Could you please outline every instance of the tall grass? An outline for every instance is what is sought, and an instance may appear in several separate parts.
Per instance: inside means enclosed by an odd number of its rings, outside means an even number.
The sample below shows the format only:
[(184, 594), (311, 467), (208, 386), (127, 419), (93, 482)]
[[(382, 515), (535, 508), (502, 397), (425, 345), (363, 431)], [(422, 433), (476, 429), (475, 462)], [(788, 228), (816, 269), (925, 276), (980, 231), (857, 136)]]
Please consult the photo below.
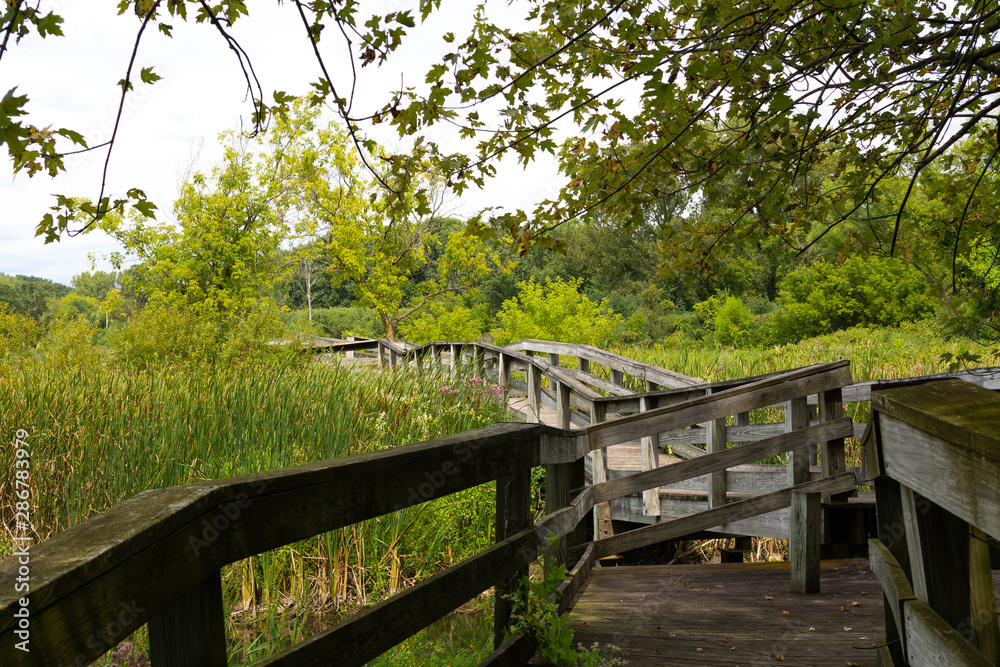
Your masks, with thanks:
[(802, 341), (798, 343), (759, 349), (745, 349), (699, 344), (688, 346), (671, 347), (662, 345), (623, 347), (614, 351), (629, 357), (709, 381), (734, 379), (843, 359), (851, 360), (852, 379), (856, 382), (947, 372), (947, 364), (940, 359), (945, 351), (954, 355), (966, 351), (978, 352), (983, 357), (979, 365), (1000, 365), (1000, 360), (995, 351), (959, 337), (945, 339), (926, 325), (918, 323), (894, 328), (865, 329), (855, 328)]
[[(118, 369), (88, 355), (86, 364), (36, 355), (6, 364), (0, 375), (0, 413), (8, 435), (20, 427), (28, 431), (31, 450), (32, 531), (39, 542), (147, 489), (239, 475), (384, 449), (472, 429), (507, 419), (505, 406), (478, 382), (454, 382), (432, 372), (414, 373), (401, 370), (354, 370), (347, 367), (256, 360), (233, 367), (171, 368), (140, 372)], [(290, 545), (228, 566), (223, 573), (233, 663), (256, 661), (318, 629), (351, 608), (370, 603), (418, 578), (482, 549), (492, 543), (493, 490), (485, 486)], [(0, 558), (13, 552), (14, 500), (13, 475), (0, 477)], [(13, 449), (0, 449), (0, 470), (14, 470)]]

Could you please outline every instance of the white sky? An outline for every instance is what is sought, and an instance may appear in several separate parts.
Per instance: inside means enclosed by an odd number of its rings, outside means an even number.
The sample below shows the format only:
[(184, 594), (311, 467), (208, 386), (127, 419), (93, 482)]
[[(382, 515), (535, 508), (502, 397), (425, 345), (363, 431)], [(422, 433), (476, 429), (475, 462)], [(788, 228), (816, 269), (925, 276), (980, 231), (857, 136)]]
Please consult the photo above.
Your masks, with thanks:
[[(121, 196), (128, 187), (140, 187), (159, 208), (162, 217), (169, 216), (182, 173), (186, 171), (199, 144), (204, 144), (195, 169), (208, 173), (218, 157), (217, 134), (247, 123), (251, 109), (242, 75), (234, 56), (211, 26), (176, 21), (173, 40), (148, 29), (140, 46), (133, 78), (137, 88), (127, 102), (108, 173), (108, 193)], [(124, 75), (140, 21), (135, 16), (116, 16), (116, 2), (85, 0), (42, 0), (42, 7), (63, 15), (65, 37), (38, 38), (35, 34), (12, 48), (0, 62), (0, 97), (14, 86), (29, 97), (30, 123), (81, 130), (91, 146), (109, 139), (119, 98), (116, 84)], [(92, 269), (88, 254), (104, 255), (116, 249), (115, 241), (98, 232), (46, 245), (34, 236), (35, 225), (54, 202), (52, 193), (97, 198), (105, 151), (68, 159), (69, 172), (54, 179), (44, 175), (14, 177), (5, 150), (0, 165), (0, 273), (36, 275), (68, 284), (73, 275)], [(231, 31), (251, 57), (268, 102), (274, 89), (302, 95), (318, 70), (293, 4), (251, 3), (252, 15), (239, 21)], [(460, 1), (416, 29), (418, 38), (383, 71), (362, 70), (363, 85), (359, 89), (355, 112), (376, 107), (403, 77), (406, 84), (420, 85), (429, 62), (450, 47), (437, 39), (448, 30), (461, 37), (473, 6)], [(458, 205), (458, 213), (467, 214), (488, 206), (530, 207), (534, 201), (554, 194), (559, 184), (553, 162), (535, 163), (527, 172), (509, 165), (486, 191), (469, 193)], [(349, 72), (341, 40), (330, 39), (323, 55), (331, 72)], [(150, 87), (138, 81), (138, 67), (152, 66), (163, 79)], [(500, 20), (515, 20), (506, 2), (489, 5)], [(393, 1), (361, 4), (367, 10), (393, 11), (401, 3)], [(399, 141), (394, 134), (374, 137), (390, 145)], [(99, 261), (96, 268), (107, 270), (109, 265)]]

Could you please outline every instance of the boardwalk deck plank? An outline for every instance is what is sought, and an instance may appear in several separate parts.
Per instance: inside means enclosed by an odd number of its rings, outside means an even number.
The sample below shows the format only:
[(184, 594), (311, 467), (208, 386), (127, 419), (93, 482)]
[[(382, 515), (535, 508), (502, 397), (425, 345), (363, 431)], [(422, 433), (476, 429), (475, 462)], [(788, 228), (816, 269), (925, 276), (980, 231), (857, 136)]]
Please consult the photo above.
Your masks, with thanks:
[(684, 565), (638, 567), (596, 568), (570, 614), (570, 622), (576, 633), (574, 640), (588, 647), (595, 642), (626, 645), (628, 665), (759, 665), (776, 663), (811, 667), (856, 664), (870, 666), (878, 665), (873, 640), (884, 633), (882, 598), (878, 583), (864, 560), (823, 561), (820, 593), (808, 595), (790, 593), (790, 571), (787, 563)]

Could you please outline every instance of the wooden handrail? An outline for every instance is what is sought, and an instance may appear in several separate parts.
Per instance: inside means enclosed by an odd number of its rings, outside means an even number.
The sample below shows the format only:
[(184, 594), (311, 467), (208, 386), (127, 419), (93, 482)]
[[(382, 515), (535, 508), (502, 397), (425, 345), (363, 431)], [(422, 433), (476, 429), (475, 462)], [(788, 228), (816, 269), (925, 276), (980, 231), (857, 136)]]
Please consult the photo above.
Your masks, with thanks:
[(871, 542), (870, 561), (886, 595), (887, 650), (896, 665), (987, 665), (1000, 663), (1000, 636), (987, 537), (1000, 534), (1000, 394), (960, 379), (953, 378), (896, 387), (874, 386), (871, 394), (873, 417), (862, 446), (865, 465), (875, 477), (879, 538)]

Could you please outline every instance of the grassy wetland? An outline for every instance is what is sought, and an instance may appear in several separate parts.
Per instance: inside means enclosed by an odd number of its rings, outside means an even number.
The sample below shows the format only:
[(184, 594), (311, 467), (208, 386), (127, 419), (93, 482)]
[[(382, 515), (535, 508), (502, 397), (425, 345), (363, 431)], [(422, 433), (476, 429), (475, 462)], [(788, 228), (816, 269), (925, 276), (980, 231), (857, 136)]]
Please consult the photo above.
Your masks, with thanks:
[[(452, 380), (433, 373), (350, 369), (277, 357), (250, 360), (233, 366), (194, 365), (141, 372), (113, 367), (85, 349), (74, 360), (51, 353), (9, 358), (0, 379), (0, 411), (7, 426), (28, 430), (32, 451), (32, 533), (39, 542), (147, 489), (239, 475), (393, 447), (479, 427), (508, 419), (497, 394), (482, 383)], [(324, 627), (350, 611), (371, 603), (492, 543), (493, 489), (485, 486), (254, 556), (223, 570), (224, 597), (229, 614), (230, 665), (253, 663)], [(0, 558), (13, 552), (13, 492), (6, 479), (0, 482), (0, 514), (5, 531), (0, 539)], [(0, 451), (2, 469), (14, 469), (12, 447)], [(420, 641), (435, 642), (434, 636), (418, 638), (405, 650), (420, 653)]]

